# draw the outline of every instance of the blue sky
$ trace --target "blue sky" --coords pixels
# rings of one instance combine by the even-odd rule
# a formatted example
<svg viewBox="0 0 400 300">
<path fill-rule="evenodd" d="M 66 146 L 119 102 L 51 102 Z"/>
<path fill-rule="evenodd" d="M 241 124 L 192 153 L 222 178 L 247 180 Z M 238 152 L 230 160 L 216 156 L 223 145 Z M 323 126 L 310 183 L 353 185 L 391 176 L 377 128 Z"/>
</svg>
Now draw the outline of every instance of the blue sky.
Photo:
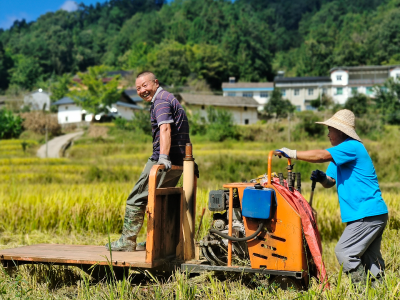
<svg viewBox="0 0 400 300">
<path fill-rule="evenodd" d="M 76 1 L 70 0 L 0 0 L 0 28 L 6 29 L 10 28 L 15 20 L 20 20 L 24 19 L 28 22 L 36 20 L 39 16 L 48 12 L 53 12 L 62 9 L 69 11 L 74 11 L 77 7 L 77 3 L 83 3 L 86 5 L 94 4 L 97 2 L 105 2 L 105 0 L 80 0 Z"/>
</svg>

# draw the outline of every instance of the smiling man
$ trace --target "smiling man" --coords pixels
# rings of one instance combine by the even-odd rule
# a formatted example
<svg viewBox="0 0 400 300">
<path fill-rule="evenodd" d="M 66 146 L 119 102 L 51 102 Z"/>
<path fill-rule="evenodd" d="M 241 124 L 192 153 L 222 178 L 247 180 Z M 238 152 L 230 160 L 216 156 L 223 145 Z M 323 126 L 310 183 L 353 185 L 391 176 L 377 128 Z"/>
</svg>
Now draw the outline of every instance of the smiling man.
<svg viewBox="0 0 400 300">
<path fill-rule="evenodd" d="M 349 110 L 344 109 L 339 111 L 327 121 L 316 123 L 328 126 L 329 132 L 328 136 L 333 147 L 325 150 L 298 151 L 285 148 L 278 150 L 284 157 L 316 163 L 330 162 L 326 174 L 318 169 L 312 172 L 311 179 L 322 184 L 326 188 L 337 186 L 342 222 L 348 223 L 335 249 L 336 256 L 344 271 L 352 277 L 353 283 L 365 283 L 369 271 L 372 275 L 372 280 L 381 279 L 385 268 L 385 264 L 380 251 L 382 235 L 388 219 L 388 209 L 382 197 L 373 163 L 361 140 L 355 130 L 355 115 Z"/>
<path fill-rule="evenodd" d="M 128 197 L 122 232 L 120 239 L 105 246 L 114 251 L 129 251 L 144 250 L 144 245 L 137 245 L 136 238 L 143 224 L 144 214 L 148 199 L 148 189 L 149 175 L 151 168 L 155 165 L 165 165 L 165 170 L 159 174 L 158 187 L 174 187 L 178 182 L 183 171 L 175 170 L 170 170 L 172 165 L 183 165 L 183 159 L 185 155 L 185 147 L 186 143 L 190 143 L 188 119 L 185 112 L 180 104 L 172 94 L 164 90 L 159 84 L 154 73 L 147 71 L 139 74 L 136 79 L 136 86 L 138 95 L 145 101 L 151 102 L 150 115 L 150 119 L 152 127 L 153 147 L 153 152 L 133 189 Z"/>
</svg>

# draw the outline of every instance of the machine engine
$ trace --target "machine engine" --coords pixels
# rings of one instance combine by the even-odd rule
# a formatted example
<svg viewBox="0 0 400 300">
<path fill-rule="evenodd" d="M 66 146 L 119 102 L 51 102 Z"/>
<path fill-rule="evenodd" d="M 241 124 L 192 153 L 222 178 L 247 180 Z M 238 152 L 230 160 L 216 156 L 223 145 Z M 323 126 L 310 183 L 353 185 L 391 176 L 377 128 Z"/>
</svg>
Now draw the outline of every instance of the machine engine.
<svg viewBox="0 0 400 300">
<path fill-rule="evenodd" d="M 228 235 L 228 220 L 227 211 L 229 208 L 229 190 L 215 190 L 209 192 L 209 210 L 214 212 L 213 219 L 211 225 L 210 231 L 199 243 L 202 255 L 209 261 L 211 265 L 219 265 L 223 266 L 227 265 L 228 239 L 225 238 L 213 232 L 217 231 L 224 235 Z M 243 221 L 238 193 L 234 189 L 233 198 L 233 237 L 242 238 L 246 236 L 245 228 Z M 239 264 L 248 264 L 248 254 L 247 243 L 244 241 L 234 243 L 233 248 L 233 257 Z"/>
</svg>

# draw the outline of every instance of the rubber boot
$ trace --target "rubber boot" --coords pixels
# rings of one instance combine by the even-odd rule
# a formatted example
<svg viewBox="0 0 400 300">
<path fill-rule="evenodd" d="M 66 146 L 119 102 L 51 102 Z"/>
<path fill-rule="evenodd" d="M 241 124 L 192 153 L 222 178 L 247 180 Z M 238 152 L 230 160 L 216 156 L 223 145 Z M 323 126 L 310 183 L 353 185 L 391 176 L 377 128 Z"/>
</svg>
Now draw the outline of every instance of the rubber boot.
<svg viewBox="0 0 400 300">
<path fill-rule="evenodd" d="M 116 241 L 111 243 L 111 251 L 119 251 L 132 252 L 141 249 L 137 249 L 137 244 L 136 242 L 137 236 L 143 224 L 145 210 L 145 206 L 131 206 L 127 205 L 121 237 Z M 109 251 L 110 249 L 109 244 L 107 242 L 106 247 Z"/>
<path fill-rule="evenodd" d="M 349 272 L 348 274 L 353 284 L 357 285 L 362 288 L 363 287 L 366 285 L 367 277 L 364 266 L 361 263 L 357 268 L 350 271 Z"/>
</svg>

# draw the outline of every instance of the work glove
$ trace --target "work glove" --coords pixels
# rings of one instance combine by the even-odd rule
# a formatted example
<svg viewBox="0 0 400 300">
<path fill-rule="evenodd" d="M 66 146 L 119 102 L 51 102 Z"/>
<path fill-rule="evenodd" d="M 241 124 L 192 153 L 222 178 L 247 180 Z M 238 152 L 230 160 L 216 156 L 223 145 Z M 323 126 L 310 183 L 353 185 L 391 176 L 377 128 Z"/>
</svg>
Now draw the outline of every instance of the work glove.
<svg viewBox="0 0 400 300">
<path fill-rule="evenodd" d="M 287 148 L 283 147 L 285 148 L 278 149 L 280 150 L 276 150 L 274 151 L 282 153 L 282 155 L 283 156 L 286 158 L 297 159 L 297 151 L 295 150 L 291 150 Z M 279 157 L 280 159 L 281 155 L 277 154 Z"/>
<path fill-rule="evenodd" d="M 160 154 L 159 157 L 159 159 L 157 163 L 159 165 L 163 165 L 165 166 L 165 170 L 167 170 L 171 169 L 171 162 L 169 156 L 164 154 Z"/>
<path fill-rule="evenodd" d="M 314 170 L 311 175 L 310 179 L 313 181 L 322 183 L 326 178 L 326 174 L 322 171 L 317 169 L 318 170 Z"/>
</svg>

